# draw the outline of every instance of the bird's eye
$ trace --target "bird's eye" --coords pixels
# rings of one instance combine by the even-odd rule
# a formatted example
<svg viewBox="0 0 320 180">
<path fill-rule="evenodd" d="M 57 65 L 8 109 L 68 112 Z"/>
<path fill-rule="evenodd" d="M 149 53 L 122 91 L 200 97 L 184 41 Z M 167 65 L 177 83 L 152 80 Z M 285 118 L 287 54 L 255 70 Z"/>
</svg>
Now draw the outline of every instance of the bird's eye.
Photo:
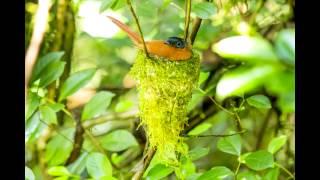
<svg viewBox="0 0 320 180">
<path fill-rule="evenodd" d="M 179 42 L 176 43 L 176 47 L 181 48 L 183 48 L 183 46 L 182 42 L 177 41 Z"/>
</svg>

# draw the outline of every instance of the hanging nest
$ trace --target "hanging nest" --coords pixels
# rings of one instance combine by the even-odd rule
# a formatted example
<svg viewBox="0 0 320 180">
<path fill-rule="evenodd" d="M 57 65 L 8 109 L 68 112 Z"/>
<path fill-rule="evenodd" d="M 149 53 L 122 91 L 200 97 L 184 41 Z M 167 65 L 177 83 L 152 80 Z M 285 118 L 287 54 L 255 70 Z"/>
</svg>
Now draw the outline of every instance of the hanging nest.
<svg viewBox="0 0 320 180">
<path fill-rule="evenodd" d="M 145 127 L 151 148 L 157 148 L 158 155 L 163 162 L 167 164 L 177 163 L 177 152 L 184 154 L 187 154 L 182 146 L 182 137 L 179 136 L 187 122 L 187 108 L 188 104 L 191 99 L 193 90 L 196 86 L 198 81 L 200 69 L 200 59 L 198 54 L 194 53 L 192 57 L 188 60 L 180 61 L 173 61 L 163 58 L 155 57 L 147 58 L 143 51 L 139 51 L 133 67 L 131 69 L 130 74 L 136 81 L 139 94 L 139 105 L 141 124 Z"/>
</svg>

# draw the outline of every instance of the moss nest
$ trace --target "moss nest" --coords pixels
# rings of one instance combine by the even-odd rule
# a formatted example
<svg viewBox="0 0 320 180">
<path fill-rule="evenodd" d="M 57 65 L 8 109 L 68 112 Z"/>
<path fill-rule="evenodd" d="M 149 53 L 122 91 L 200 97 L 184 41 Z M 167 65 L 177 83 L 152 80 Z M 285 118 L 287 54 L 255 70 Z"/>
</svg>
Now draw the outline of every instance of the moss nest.
<svg viewBox="0 0 320 180">
<path fill-rule="evenodd" d="M 179 61 L 173 61 L 163 58 L 155 57 L 147 58 L 143 52 L 139 51 L 133 67 L 131 68 L 130 75 L 136 80 L 139 97 L 139 113 L 141 120 L 141 125 L 145 126 L 147 134 L 151 147 L 156 148 L 161 159 L 167 164 L 177 163 L 177 152 L 185 154 L 182 147 L 182 138 L 180 134 L 187 122 L 187 108 L 188 104 L 191 99 L 193 90 L 197 84 L 200 70 L 200 59 L 198 54 L 194 53 L 189 60 Z"/>
</svg>

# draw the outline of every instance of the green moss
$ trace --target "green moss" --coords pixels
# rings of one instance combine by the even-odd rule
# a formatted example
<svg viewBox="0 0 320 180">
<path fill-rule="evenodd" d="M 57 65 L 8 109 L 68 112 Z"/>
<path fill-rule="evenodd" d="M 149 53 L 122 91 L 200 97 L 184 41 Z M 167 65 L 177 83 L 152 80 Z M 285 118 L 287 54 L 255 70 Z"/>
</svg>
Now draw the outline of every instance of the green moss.
<svg viewBox="0 0 320 180">
<path fill-rule="evenodd" d="M 192 92 L 198 81 L 200 65 L 200 59 L 198 54 L 194 53 L 190 59 L 185 61 L 172 61 L 162 58 L 147 58 L 144 53 L 140 51 L 130 72 L 131 76 L 136 80 L 139 93 L 139 107 L 140 111 L 141 125 L 145 126 L 151 147 L 157 148 L 160 158 L 166 163 L 171 164 L 176 162 L 176 152 L 185 153 L 181 147 L 182 139 L 179 135 L 187 122 L 187 106 L 192 96 Z"/>
</svg>

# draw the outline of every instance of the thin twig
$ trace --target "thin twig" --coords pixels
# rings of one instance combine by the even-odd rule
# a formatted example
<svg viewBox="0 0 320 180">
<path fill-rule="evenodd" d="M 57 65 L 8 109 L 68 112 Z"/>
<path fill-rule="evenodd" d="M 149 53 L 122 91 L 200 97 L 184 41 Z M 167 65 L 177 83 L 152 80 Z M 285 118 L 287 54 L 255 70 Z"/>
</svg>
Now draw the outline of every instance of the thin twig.
<svg viewBox="0 0 320 180">
<path fill-rule="evenodd" d="M 191 0 L 186 0 L 185 3 L 185 20 L 186 18 L 185 23 L 185 30 L 184 39 L 187 44 L 188 44 L 189 27 L 190 22 L 191 6 Z"/>
<path fill-rule="evenodd" d="M 41 44 L 43 40 L 46 29 L 47 22 L 49 14 L 50 5 L 50 1 L 48 0 L 39 0 L 38 8 L 35 17 L 34 29 L 32 35 L 31 39 L 30 44 L 27 50 L 25 60 L 25 100 L 27 97 L 27 90 L 30 79 L 32 74 L 33 68 L 37 59 L 40 49 Z"/>
<path fill-rule="evenodd" d="M 134 180 L 138 180 L 142 179 L 142 177 L 144 173 L 148 167 L 154 155 L 155 155 L 156 149 L 152 148 L 149 148 L 148 152 L 146 154 L 143 165 L 143 168 L 135 173 L 132 179 Z"/>
<path fill-rule="evenodd" d="M 197 35 L 197 33 L 200 27 L 202 20 L 201 18 L 197 17 L 194 22 L 194 23 L 190 37 L 191 43 L 192 46 L 194 42 Z M 208 2 L 209 2 L 209 0 L 205 0 Z"/>
<path fill-rule="evenodd" d="M 242 131 L 234 133 L 228 134 L 218 134 L 202 135 L 193 135 L 195 136 L 191 135 L 181 135 L 184 137 L 194 138 L 203 137 L 224 137 L 233 136 L 238 134 L 242 134 L 246 132 L 246 130 L 242 130 Z"/>
<path fill-rule="evenodd" d="M 143 34 L 141 28 L 139 21 L 133 8 L 131 2 L 131 0 L 127 0 L 127 5 L 128 3 L 131 12 L 135 20 L 138 27 L 139 32 L 142 40 L 144 51 L 147 57 L 149 58 L 149 56 L 145 42 Z"/>
<path fill-rule="evenodd" d="M 294 175 L 288 170 L 280 164 L 279 164 L 275 162 L 275 164 L 274 162 L 275 166 L 279 167 L 281 169 L 285 172 L 293 179 L 295 179 Z"/>
</svg>

